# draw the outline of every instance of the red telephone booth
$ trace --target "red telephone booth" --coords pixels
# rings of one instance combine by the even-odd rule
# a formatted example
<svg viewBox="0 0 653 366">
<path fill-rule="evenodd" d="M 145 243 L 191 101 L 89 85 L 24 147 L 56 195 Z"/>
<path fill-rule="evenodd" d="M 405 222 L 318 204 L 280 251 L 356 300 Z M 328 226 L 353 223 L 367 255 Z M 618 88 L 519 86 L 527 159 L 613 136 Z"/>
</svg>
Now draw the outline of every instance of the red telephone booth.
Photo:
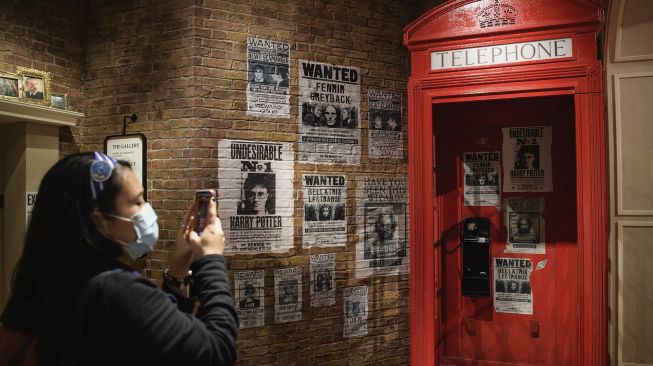
<svg viewBox="0 0 653 366">
<path fill-rule="evenodd" d="M 606 364 L 607 192 L 606 129 L 603 112 L 602 68 L 596 42 L 604 20 L 602 4 L 597 0 L 450 0 L 430 11 L 405 28 L 404 42 L 411 52 L 411 75 L 408 94 L 411 233 L 411 365 L 602 365 Z"/>
</svg>

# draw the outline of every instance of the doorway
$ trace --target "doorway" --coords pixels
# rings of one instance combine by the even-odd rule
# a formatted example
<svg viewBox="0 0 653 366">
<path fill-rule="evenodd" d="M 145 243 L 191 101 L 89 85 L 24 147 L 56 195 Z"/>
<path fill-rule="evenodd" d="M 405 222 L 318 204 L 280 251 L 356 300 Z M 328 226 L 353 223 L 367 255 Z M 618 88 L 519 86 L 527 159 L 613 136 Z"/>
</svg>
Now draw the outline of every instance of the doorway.
<svg viewBox="0 0 653 366">
<path fill-rule="evenodd" d="M 436 283 L 442 284 L 437 292 L 436 311 L 436 358 L 444 365 L 579 365 L 580 320 L 578 316 L 579 289 L 576 193 L 575 105 L 573 95 L 437 104 L 433 105 L 433 126 L 435 146 L 435 195 Z M 544 192 L 539 188 L 532 190 L 523 187 L 514 192 L 507 189 L 505 173 L 511 175 L 512 168 L 503 165 L 516 163 L 520 158 L 507 156 L 503 132 L 510 128 L 550 127 L 550 153 L 542 145 L 537 157 L 542 165 L 548 159 L 551 167 L 544 173 L 551 176 L 551 190 Z M 465 269 L 461 239 L 461 223 L 468 217 L 481 217 L 489 219 L 491 236 L 487 278 L 489 294 L 485 296 L 464 296 L 462 285 Z M 536 221 L 538 240 L 516 240 L 513 232 L 518 225 L 517 210 L 512 202 L 540 202 L 539 208 L 528 213 L 531 227 Z M 526 275 L 515 282 L 515 294 L 507 288 L 510 269 L 501 268 L 502 276 L 497 273 L 501 263 L 513 259 L 530 267 L 520 271 Z M 470 153 L 481 156 L 498 152 L 499 160 L 486 164 L 476 164 L 476 171 L 466 162 Z"/>
</svg>

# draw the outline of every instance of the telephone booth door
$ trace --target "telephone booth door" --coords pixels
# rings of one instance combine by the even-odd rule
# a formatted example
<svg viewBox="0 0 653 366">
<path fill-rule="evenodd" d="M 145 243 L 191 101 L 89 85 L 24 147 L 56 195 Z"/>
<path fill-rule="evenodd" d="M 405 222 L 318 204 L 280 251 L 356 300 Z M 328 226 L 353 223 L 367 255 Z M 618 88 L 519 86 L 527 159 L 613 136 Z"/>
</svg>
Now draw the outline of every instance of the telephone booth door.
<svg viewBox="0 0 653 366">
<path fill-rule="evenodd" d="M 578 254 L 576 215 L 576 199 L 574 125 L 574 103 L 571 95 L 491 101 L 437 104 L 433 108 L 434 137 L 436 142 L 435 198 L 442 212 L 436 219 L 443 230 L 439 233 L 441 293 L 438 340 L 441 345 L 438 356 L 442 364 L 507 365 L 578 365 L 579 322 L 574 310 L 578 307 L 578 268 L 574 264 Z M 480 245 L 473 242 L 471 248 L 464 248 L 465 219 L 475 217 L 489 219 L 489 246 L 480 250 L 489 252 L 487 258 L 474 250 Z M 478 291 L 476 283 L 466 283 L 466 273 L 477 257 L 484 257 L 487 292 Z M 537 186 L 544 183 L 543 174 L 551 175 L 552 192 L 510 191 L 511 183 Z M 511 179 L 503 175 L 521 175 Z M 516 156 L 503 156 L 513 152 Z"/>
</svg>

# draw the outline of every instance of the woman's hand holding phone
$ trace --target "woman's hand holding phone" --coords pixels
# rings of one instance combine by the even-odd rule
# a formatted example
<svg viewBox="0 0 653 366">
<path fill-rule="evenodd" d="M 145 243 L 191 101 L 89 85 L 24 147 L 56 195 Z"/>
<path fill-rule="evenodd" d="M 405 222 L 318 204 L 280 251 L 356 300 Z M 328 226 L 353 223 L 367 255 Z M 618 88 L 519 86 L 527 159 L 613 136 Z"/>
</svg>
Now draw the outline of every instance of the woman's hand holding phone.
<svg viewBox="0 0 653 366">
<path fill-rule="evenodd" d="M 220 220 L 217 216 L 217 205 L 215 196 L 209 201 L 207 213 L 205 219 L 206 225 L 200 235 L 192 228 L 196 227 L 198 220 L 200 220 L 197 210 L 194 210 L 186 230 L 186 239 L 195 257 L 213 254 L 218 254 L 222 255 L 224 252 L 225 239 Z"/>
</svg>

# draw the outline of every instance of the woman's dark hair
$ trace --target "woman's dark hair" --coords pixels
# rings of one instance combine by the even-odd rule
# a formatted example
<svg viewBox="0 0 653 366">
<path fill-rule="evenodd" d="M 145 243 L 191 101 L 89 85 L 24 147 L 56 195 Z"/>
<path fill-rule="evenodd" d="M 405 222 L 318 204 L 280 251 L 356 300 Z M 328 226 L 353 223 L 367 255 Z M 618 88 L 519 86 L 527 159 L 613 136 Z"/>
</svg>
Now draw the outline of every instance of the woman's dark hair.
<svg viewBox="0 0 653 366">
<path fill-rule="evenodd" d="M 94 211 L 109 213 L 113 212 L 115 199 L 122 189 L 124 169 L 131 169 L 129 162 L 117 161 L 110 177 L 104 184 L 104 189 L 98 195 L 97 200 L 93 200 L 90 177 L 90 167 L 94 160 L 93 152 L 70 155 L 56 163 L 45 175 L 41 182 L 27 232 L 22 256 L 16 268 L 13 279 L 13 295 L 29 297 L 35 284 L 53 268 L 62 265 L 96 266 L 113 260 L 122 253 L 122 249 L 114 242 L 102 235 L 96 226 L 93 216 Z"/>
</svg>

